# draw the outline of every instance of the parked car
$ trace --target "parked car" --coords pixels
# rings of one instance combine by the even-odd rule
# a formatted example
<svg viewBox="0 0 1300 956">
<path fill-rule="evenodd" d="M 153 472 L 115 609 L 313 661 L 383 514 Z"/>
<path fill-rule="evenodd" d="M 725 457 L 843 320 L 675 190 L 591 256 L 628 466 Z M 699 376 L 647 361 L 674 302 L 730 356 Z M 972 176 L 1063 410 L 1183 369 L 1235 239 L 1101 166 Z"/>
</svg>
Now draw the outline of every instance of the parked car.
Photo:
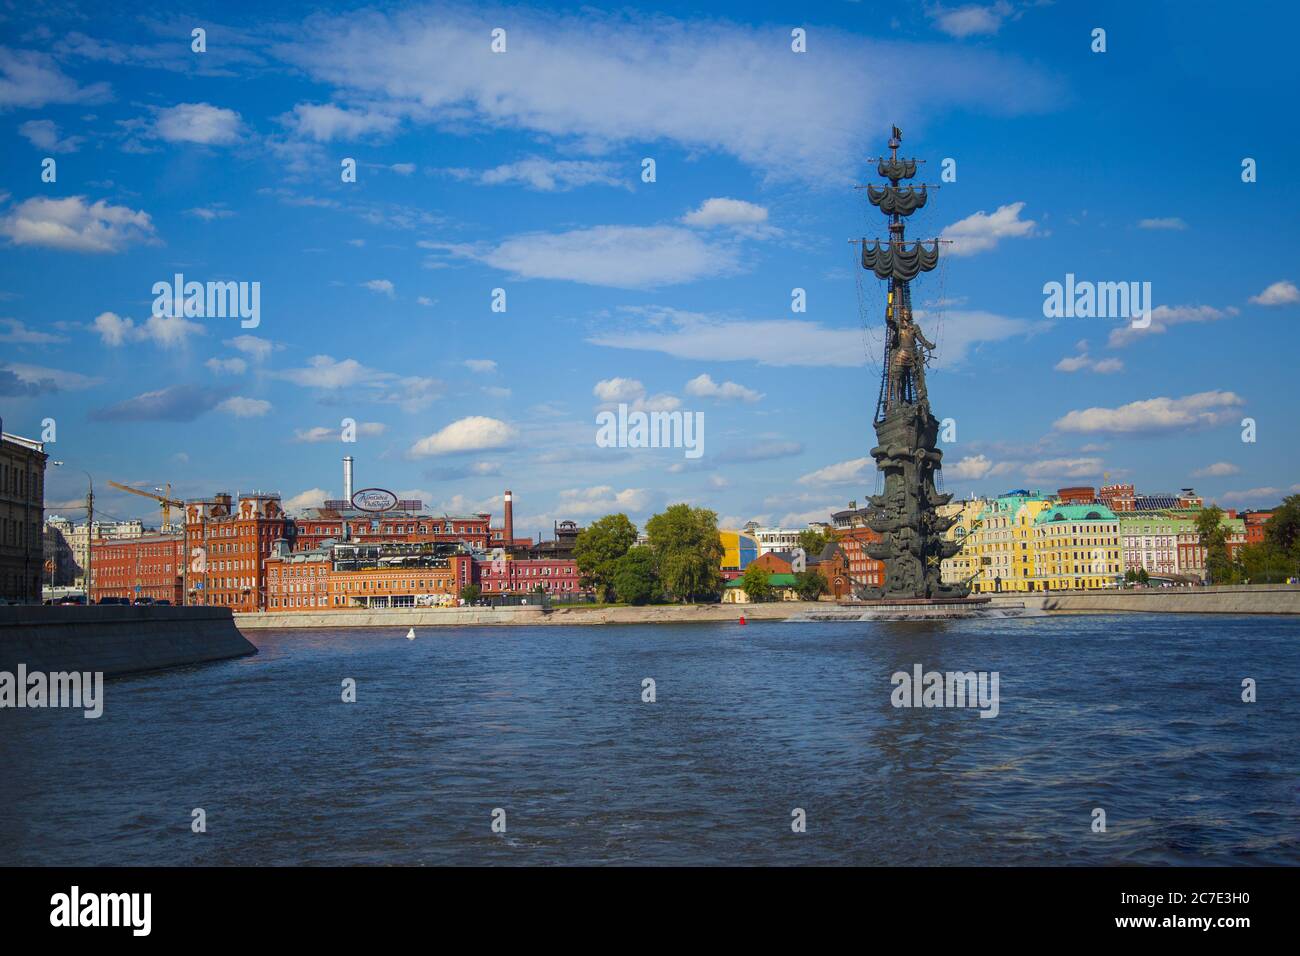
<svg viewBox="0 0 1300 956">
<path fill-rule="evenodd" d="M 121 605 L 130 606 L 130 599 L 122 597 L 101 597 L 96 603 L 99 605 Z"/>
<path fill-rule="evenodd" d="M 172 606 L 172 601 L 165 599 L 160 599 L 153 602 L 157 606 Z"/>
</svg>

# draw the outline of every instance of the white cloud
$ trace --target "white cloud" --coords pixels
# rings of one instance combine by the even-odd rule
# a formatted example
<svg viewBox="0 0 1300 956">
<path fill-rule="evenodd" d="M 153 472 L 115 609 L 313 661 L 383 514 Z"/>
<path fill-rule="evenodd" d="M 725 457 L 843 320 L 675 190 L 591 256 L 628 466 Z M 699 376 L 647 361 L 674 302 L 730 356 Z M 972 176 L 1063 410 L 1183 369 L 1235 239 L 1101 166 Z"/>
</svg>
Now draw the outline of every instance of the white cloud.
<svg viewBox="0 0 1300 956">
<path fill-rule="evenodd" d="M 330 390 L 365 384 L 372 384 L 379 373 L 350 358 L 339 361 L 328 355 L 317 355 L 310 358 L 306 367 L 286 370 L 279 375 L 292 383 L 305 387 Z"/>
<path fill-rule="evenodd" d="M 868 475 L 874 474 L 875 466 L 874 459 L 866 456 L 829 465 L 800 477 L 798 483 L 808 485 L 825 485 L 852 484 L 865 481 Z"/>
<path fill-rule="evenodd" d="M 79 86 L 76 81 L 64 74 L 55 59 L 48 54 L 32 50 L 18 50 L 0 46 L 0 110 L 19 108 L 38 108 L 51 103 L 83 103 L 100 102 L 110 98 L 110 85 L 102 82 L 86 87 Z"/>
<path fill-rule="evenodd" d="M 548 192 L 565 191 L 588 185 L 601 185 L 632 188 L 617 164 L 605 161 L 577 160 L 553 160 L 534 156 L 515 162 L 480 171 L 460 168 L 441 170 L 459 179 L 475 181 L 483 185 L 520 184 L 535 190 Z"/>
<path fill-rule="evenodd" d="M 1000 206 L 991 215 L 982 210 L 952 224 L 941 231 L 941 238 L 954 240 L 946 250 L 950 256 L 960 257 L 973 255 L 995 248 L 1002 239 L 1031 237 L 1035 235 L 1036 221 L 1019 219 L 1021 212 L 1025 205 L 1023 201 Z"/>
<path fill-rule="evenodd" d="M 186 214 L 206 221 L 210 221 L 233 217 L 235 214 L 232 210 L 221 208 L 222 204 L 215 204 L 211 207 L 197 207 L 186 210 Z"/>
<path fill-rule="evenodd" d="M 913 114 L 995 103 L 1003 113 L 1050 106 L 1057 83 L 1039 69 L 989 50 L 951 49 L 946 46 L 872 40 L 824 26 L 817 31 L 815 70 L 806 68 L 808 57 L 781 55 L 769 27 L 584 10 L 582 17 L 511 9 L 508 55 L 488 56 L 483 38 L 495 22 L 467 9 L 423 6 L 386 14 L 370 10 L 309 19 L 293 41 L 276 49 L 317 82 L 386 113 L 471 132 L 478 128 L 513 130 L 595 151 L 630 143 L 670 142 L 694 152 L 719 150 L 768 175 L 822 183 L 852 176 L 870 139 L 889 122 L 892 103 L 906 99 Z M 791 117 L 817 135 L 791 135 Z M 943 76 L 943 83 L 917 84 L 917 76 Z"/>
<path fill-rule="evenodd" d="M 26 121 L 19 126 L 19 133 L 30 141 L 37 148 L 55 153 L 76 152 L 85 138 L 78 136 L 60 138 L 57 125 L 50 119 Z"/>
<path fill-rule="evenodd" d="M 634 289 L 651 288 L 732 274 L 740 270 L 740 259 L 734 242 L 711 241 L 691 230 L 674 226 L 628 226 L 604 225 L 558 233 L 535 233 L 509 237 L 494 248 L 421 242 L 422 247 L 478 261 L 522 278 L 561 279 L 592 285 Z"/>
<path fill-rule="evenodd" d="M 1090 370 L 1099 374 L 1107 374 L 1120 371 L 1124 368 L 1122 360 L 1115 358 L 1096 360 L 1088 354 L 1088 345 L 1086 341 L 1080 341 L 1076 347 L 1080 354 L 1073 356 L 1064 357 L 1054 366 L 1055 370 L 1070 373 L 1083 370 Z"/>
<path fill-rule="evenodd" d="M 749 403 L 757 402 L 764 396 L 759 392 L 731 381 L 726 381 L 720 384 L 716 383 L 707 373 L 703 373 L 686 383 L 685 392 L 690 395 L 697 397 L 713 398 L 723 400 L 739 400 Z"/>
<path fill-rule="evenodd" d="M 112 347 L 118 347 L 132 341 L 149 341 L 162 348 L 169 349 L 185 346 L 190 336 L 205 334 L 204 327 L 180 317 L 151 315 L 142 325 L 137 325 L 129 318 L 122 317 L 110 311 L 106 311 L 97 316 L 92 322 L 91 327 L 100 337 L 103 344 Z"/>
<path fill-rule="evenodd" d="M 348 388 L 365 388 L 367 400 L 398 405 L 408 411 L 417 411 L 426 407 L 442 394 L 444 383 L 434 378 L 415 376 L 404 376 L 368 367 L 351 358 L 340 360 L 324 354 L 310 357 L 306 366 L 278 372 L 277 376 L 302 387 L 330 391 Z"/>
<path fill-rule="evenodd" d="M 244 334 L 224 341 L 224 343 L 250 356 L 254 361 L 261 362 L 270 356 L 275 347 L 274 342 L 254 336 Z"/>
<path fill-rule="evenodd" d="M 8 342 L 18 344 L 40 345 L 57 343 L 67 341 L 67 337 L 53 333 L 41 332 L 31 328 L 21 321 L 15 319 L 5 318 L 0 320 L 0 326 L 8 326 L 9 332 L 0 332 L 0 342 Z"/>
<path fill-rule="evenodd" d="M 700 227 L 709 227 L 721 225 L 757 225 L 767 222 L 769 212 L 766 208 L 746 201 L 728 198 L 709 198 L 703 202 L 699 208 L 686 214 L 682 220 L 685 224 Z"/>
<path fill-rule="evenodd" d="M 1208 306 L 1195 306 L 1181 305 L 1172 307 L 1161 305 L 1151 310 L 1150 325 L 1144 328 L 1135 328 L 1128 322 L 1111 330 L 1108 340 L 1108 347 L 1119 348 L 1147 335 L 1164 334 L 1172 325 L 1218 321 L 1238 314 L 1238 309 L 1232 306 L 1222 310 Z"/>
<path fill-rule="evenodd" d="M 1065 432 L 1089 434 L 1105 433 L 1133 435 L 1186 430 L 1223 424 L 1234 419 L 1237 414 L 1232 410 L 1246 404 L 1236 393 L 1221 391 L 1207 391 L 1175 399 L 1161 397 L 1133 402 L 1114 408 L 1097 407 L 1071 411 L 1054 423 L 1055 429 Z"/>
<path fill-rule="evenodd" d="M 956 38 L 963 38 L 976 35 L 992 35 L 998 32 L 1004 19 L 1013 13 L 1010 3 L 1000 0 L 986 5 L 973 3 L 953 8 L 948 8 L 938 5 L 928 8 L 926 12 L 939 30 Z"/>
<path fill-rule="evenodd" d="M 639 513 L 649 506 L 652 497 L 646 489 L 628 488 L 616 491 L 610 484 L 583 488 L 570 489 L 559 491 L 558 512 L 576 517 L 597 516 L 613 513 Z"/>
<path fill-rule="evenodd" d="M 788 319 L 746 320 L 659 307 L 627 307 L 620 311 L 630 319 L 626 327 L 600 331 L 587 337 L 587 342 L 608 347 L 661 352 L 679 358 L 703 361 L 753 361 L 762 365 L 855 367 L 865 365 L 869 340 L 862 328 L 829 328 L 812 321 Z M 927 332 L 940 347 L 934 363 L 939 368 L 961 363 L 978 345 L 1033 333 L 1036 327 L 1033 322 L 976 311 L 952 311 L 943 313 L 941 328 L 938 322 L 926 324 Z M 915 317 L 926 322 L 936 317 L 917 309 Z"/>
<path fill-rule="evenodd" d="M 233 396 L 218 403 L 216 407 L 218 411 L 223 411 L 238 418 L 261 417 L 268 413 L 273 408 L 269 401 L 239 396 Z"/>
<path fill-rule="evenodd" d="M 1217 462 L 1208 466 L 1196 470 L 1192 472 L 1193 477 L 1221 477 L 1239 473 L 1240 467 L 1228 462 Z"/>
<path fill-rule="evenodd" d="M 222 359 L 213 357 L 205 362 L 205 366 L 217 374 L 229 374 L 240 375 L 247 371 L 247 361 L 237 357 Z"/>
<path fill-rule="evenodd" d="M 1282 488 L 1267 486 L 1241 490 L 1226 491 L 1220 498 L 1226 503 L 1243 504 L 1262 504 L 1269 505 L 1278 503 L 1286 495 Z M 1292 491 L 1296 491 L 1296 486 L 1292 486 Z"/>
<path fill-rule="evenodd" d="M 424 457 L 498 448 L 508 445 L 517 437 L 518 431 L 514 426 L 500 420 L 484 416 L 470 416 L 454 422 L 415 443 L 408 451 L 411 457 Z"/>
<path fill-rule="evenodd" d="M 313 428 L 295 430 L 295 441 L 305 443 L 317 443 L 329 441 L 340 441 L 342 433 L 341 428 L 335 427 L 318 426 Z M 386 431 L 387 427 L 384 423 L 376 422 L 366 422 L 356 424 L 356 435 L 360 437 L 378 437 Z"/>
<path fill-rule="evenodd" d="M 593 394 L 605 407 L 627 402 L 633 411 L 671 411 L 681 406 L 680 400 L 671 394 L 665 393 L 649 396 L 643 382 L 633 379 L 617 377 L 597 382 L 593 389 Z"/>
<path fill-rule="evenodd" d="M 79 195 L 60 199 L 37 197 L 28 199 L 11 210 L 0 222 L 0 232 L 9 237 L 13 245 L 31 245 L 72 251 L 96 253 L 116 253 L 132 242 L 150 242 L 154 240 L 154 227 L 148 213 L 110 204 L 105 199 L 89 204 L 85 197 Z"/>
<path fill-rule="evenodd" d="M 69 371 L 19 363 L 8 363 L 0 366 L 0 371 L 6 371 L 13 374 L 18 382 L 35 390 L 84 390 L 103 383 L 103 379 Z"/>
<path fill-rule="evenodd" d="M 236 142 L 239 138 L 242 125 L 240 115 L 236 111 L 211 105 L 207 103 L 182 103 L 158 110 L 154 123 L 153 132 L 160 138 L 169 142 L 191 143 L 213 145 L 224 145 Z"/>
<path fill-rule="evenodd" d="M 1187 224 L 1180 218 L 1176 217 L 1167 217 L 1165 218 L 1149 218 L 1143 219 L 1138 222 L 1138 227 L 1142 229 L 1153 230 L 1159 230 L 1182 231 L 1188 228 Z"/>
<path fill-rule="evenodd" d="M 1035 479 L 1052 478 L 1067 478 L 1074 479 L 1092 477 L 1103 473 L 1103 460 L 1095 457 L 1080 457 L 1078 458 L 1061 458 L 1049 459 L 1028 464 L 1023 469 L 1023 474 L 1027 477 Z"/>
<path fill-rule="evenodd" d="M 362 283 L 363 287 L 378 294 L 384 295 L 392 299 L 395 294 L 395 286 L 389 279 L 373 279 Z"/>
<path fill-rule="evenodd" d="M 593 395 L 604 403 L 631 402 L 645 395 L 646 390 L 644 384 L 634 379 L 616 377 L 597 382 L 593 389 Z"/>
<path fill-rule="evenodd" d="M 397 117 L 378 113 L 344 109 L 332 104 L 319 104 L 301 103 L 294 106 L 293 110 L 281 117 L 281 121 L 292 128 L 297 134 L 317 142 L 330 142 L 336 139 L 354 140 L 375 135 L 387 136 L 395 130 L 399 122 Z"/>
<path fill-rule="evenodd" d="M 282 505 L 286 512 L 293 514 L 299 513 L 310 508 L 319 508 L 323 506 L 324 501 L 331 499 L 331 492 L 321 488 L 312 488 L 283 501 Z"/>
<path fill-rule="evenodd" d="M 957 480 L 979 480 L 990 474 L 994 466 L 993 462 L 984 455 L 965 456 L 951 464 L 945 464 L 942 470 L 945 477 Z"/>
<path fill-rule="evenodd" d="M 1261 294 L 1251 297 L 1249 301 L 1258 305 L 1271 306 L 1300 303 L 1300 290 L 1292 281 L 1282 280 L 1269 285 Z"/>
<path fill-rule="evenodd" d="M 487 373 L 494 372 L 497 368 L 497 364 L 494 360 L 486 359 L 468 359 L 463 362 L 464 366 L 473 371 L 479 373 Z"/>
</svg>

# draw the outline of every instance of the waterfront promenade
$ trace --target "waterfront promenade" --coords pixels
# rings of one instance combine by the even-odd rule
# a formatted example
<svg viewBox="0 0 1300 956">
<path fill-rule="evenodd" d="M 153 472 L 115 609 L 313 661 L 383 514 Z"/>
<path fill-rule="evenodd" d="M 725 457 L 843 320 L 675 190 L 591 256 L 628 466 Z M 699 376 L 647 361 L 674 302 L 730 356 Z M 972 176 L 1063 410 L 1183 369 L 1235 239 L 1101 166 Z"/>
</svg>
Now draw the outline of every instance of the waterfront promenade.
<svg viewBox="0 0 1300 956">
<path fill-rule="evenodd" d="M 685 623 L 734 622 L 743 616 L 748 621 L 781 621 L 842 606 L 825 601 L 730 604 L 661 605 L 600 607 L 568 606 L 562 607 L 438 608 L 235 614 L 235 623 L 242 631 L 279 628 L 336 628 L 516 625 L 677 624 Z M 1013 593 L 989 596 L 994 607 L 1007 609 L 1022 605 L 1027 612 L 1064 613 L 1119 613 L 1300 615 L 1300 585 L 1261 585 L 1251 586 L 1119 590 L 1099 592 Z"/>
</svg>

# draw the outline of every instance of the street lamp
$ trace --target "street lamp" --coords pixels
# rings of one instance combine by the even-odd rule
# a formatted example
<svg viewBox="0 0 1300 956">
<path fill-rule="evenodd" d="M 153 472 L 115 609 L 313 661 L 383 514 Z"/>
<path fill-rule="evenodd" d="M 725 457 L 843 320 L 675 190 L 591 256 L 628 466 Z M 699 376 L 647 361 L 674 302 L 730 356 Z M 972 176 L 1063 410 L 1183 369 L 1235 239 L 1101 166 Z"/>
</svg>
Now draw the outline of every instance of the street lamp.
<svg viewBox="0 0 1300 956">
<path fill-rule="evenodd" d="M 93 524 L 94 502 L 93 479 L 89 472 L 82 469 L 88 480 L 88 493 L 86 497 L 87 523 L 87 547 L 85 587 L 87 606 L 91 606 L 93 602 Z M 52 461 L 53 466 L 63 466 L 64 462 L 60 460 Z"/>
</svg>

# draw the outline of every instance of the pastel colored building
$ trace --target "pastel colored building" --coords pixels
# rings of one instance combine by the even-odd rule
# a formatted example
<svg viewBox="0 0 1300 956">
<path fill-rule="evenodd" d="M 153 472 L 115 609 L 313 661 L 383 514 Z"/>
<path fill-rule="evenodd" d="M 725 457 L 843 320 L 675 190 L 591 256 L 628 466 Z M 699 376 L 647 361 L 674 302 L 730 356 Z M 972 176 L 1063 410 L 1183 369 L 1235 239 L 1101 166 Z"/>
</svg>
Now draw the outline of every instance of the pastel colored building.
<svg viewBox="0 0 1300 956">
<path fill-rule="evenodd" d="M 961 583 L 972 581 L 980 571 L 979 558 L 976 547 L 976 537 L 973 532 L 977 529 L 980 515 L 989 505 L 988 499 L 972 498 L 958 502 L 953 501 L 936 509 L 941 517 L 957 517 L 956 523 L 945 532 L 945 538 L 963 544 L 962 550 L 952 557 L 941 561 L 941 580 L 945 583 Z"/>
<path fill-rule="evenodd" d="M 760 546 L 758 540 L 747 531 L 721 530 L 719 534 L 724 553 L 721 562 L 721 569 L 724 580 L 731 580 L 739 576 L 750 563 L 760 556 Z"/>
<path fill-rule="evenodd" d="M 1034 582 L 1037 590 L 1096 590 L 1121 586 L 1123 574 L 1119 518 L 1105 505 L 1058 505 L 1042 509 L 1033 521 Z"/>
<path fill-rule="evenodd" d="M 1041 493 L 1021 489 L 1008 492 L 990 501 L 977 518 L 973 532 L 972 556 L 979 564 L 970 568 L 970 573 L 979 572 L 970 585 L 973 593 L 1029 592 L 1042 589 L 1035 585 L 1035 523 L 1041 513 L 1052 506 L 1052 500 Z"/>
</svg>

